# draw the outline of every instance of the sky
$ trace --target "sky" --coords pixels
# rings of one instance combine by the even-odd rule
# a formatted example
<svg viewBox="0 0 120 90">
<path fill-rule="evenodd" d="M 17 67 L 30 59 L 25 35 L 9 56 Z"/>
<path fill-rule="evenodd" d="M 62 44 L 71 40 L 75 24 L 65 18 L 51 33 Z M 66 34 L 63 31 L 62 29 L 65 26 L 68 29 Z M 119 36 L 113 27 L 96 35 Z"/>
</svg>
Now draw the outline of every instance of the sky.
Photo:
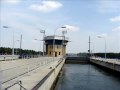
<svg viewBox="0 0 120 90">
<path fill-rule="evenodd" d="M 67 32 L 66 36 L 69 37 L 69 41 L 70 41 L 67 45 L 67 53 L 71 53 L 86 52 L 88 51 L 88 45 L 89 35 L 91 38 L 91 48 L 92 52 L 104 52 L 105 50 L 105 40 L 106 42 L 106 46 L 107 52 L 120 52 L 120 0 L 0 0 L 0 34 L 1 46 L 4 47 L 12 47 L 13 43 L 13 33 L 14 31 L 15 44 L 15 48 L 18 48 L 19 46 L 20 35 L 22 34 L 23 38 L 22 47 L 24 49 L 37 50 L 35 51 L 43 50 L 42 47 L 42 43 L 43 35 L 40 31 L 40 30 L 44 30 L 46 31 L 46 35 L 53 35 L 56 30 L 56 35 L 62 35 L 61 30 L 60 28 L 64 26 L 66 27 Z M 8 26 L 8 28 L 3 28 L 3 26 Z M 98 38 L 98 36 L 100 36 L 103 38 Z M 33 39 L 38 39 L 38 41 L 37 41 Z"/>
</svg>

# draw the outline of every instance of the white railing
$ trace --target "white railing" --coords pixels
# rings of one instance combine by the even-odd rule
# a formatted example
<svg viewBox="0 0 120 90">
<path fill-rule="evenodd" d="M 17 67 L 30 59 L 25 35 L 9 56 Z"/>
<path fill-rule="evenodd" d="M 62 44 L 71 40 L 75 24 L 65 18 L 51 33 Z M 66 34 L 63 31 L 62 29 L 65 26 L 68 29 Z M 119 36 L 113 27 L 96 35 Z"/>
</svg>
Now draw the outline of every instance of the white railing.
<svg viewBox="0 0 120 90">
<path fill-rule="evenodd" d="M 104 59 L 106 58 L 96 57 L 90 57 L 90 59 L 92 59 L 102 61 L 111 63 L 118 64 L 120 65 L 120 59 L 112 59 L 108 58 Z"/>
<path fill-rule="evenodd" d="M 19 58 L 19 55 L 0 55 L 0 61 L 5 60 L 14 60 Z"/>
<path fill-rule="evenodd" d="M 28 73 L 29 75 L 30 71 L 37 69 L 39 67 L 49 64 L 53 62 L 60 59 L 61 58 L 55 58 L 54 61 L 53 60 L 53 58 L 51 57 L 44 57 L 40 58 L 35 58 L 27 59 L 25 63 L 24 60 L 26 59 L 20 61 L 23 62 L 22 64 L 18 62 L 18 63 L 15 63 L 18 65 L 16 66 L 12 66 L 8 68 L 4 69 L 2 69 L 3 65 L 1 68 L 0 73 L 1 77 L 0 75 L 1 81 L 0 79 L 1 84 L 2 84 L 8 81 L 18 77 L 24 74 L 27 74 Z M 19 61 L 20 60 L 16 60 L 16 62 Z M 8 62 L 10 61 L 6 61 L 4 62 Z"/>
</svg>

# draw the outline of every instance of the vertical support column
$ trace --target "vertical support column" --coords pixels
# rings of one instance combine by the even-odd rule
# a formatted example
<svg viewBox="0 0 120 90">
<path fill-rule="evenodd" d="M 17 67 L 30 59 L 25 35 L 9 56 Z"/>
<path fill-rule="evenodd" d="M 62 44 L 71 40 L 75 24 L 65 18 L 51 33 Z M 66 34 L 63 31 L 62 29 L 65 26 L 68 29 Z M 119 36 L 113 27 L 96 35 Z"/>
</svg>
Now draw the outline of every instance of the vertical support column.
<svg viewBox="0 0 120 90">
<path fill-rule="evenodd" d="M 90 43 L 90 35 L 89 38 L 89 48 L 88 53 L 89 51 L 89 57 L 91 53 L 90 45 L 91 41 Z"/>
<path fill-rule="evenodd" d="M 2 90 L 2 76 L 1 65 L 1 61 L 0 63 L 0 90 Z"/>
<path fill-rule="evenodd" d="M 22 35 L 21 33 L 20 42 L 20 56 L 22 53 L 22 48 L 21 50 L 22 44 Z"/>
</svg>

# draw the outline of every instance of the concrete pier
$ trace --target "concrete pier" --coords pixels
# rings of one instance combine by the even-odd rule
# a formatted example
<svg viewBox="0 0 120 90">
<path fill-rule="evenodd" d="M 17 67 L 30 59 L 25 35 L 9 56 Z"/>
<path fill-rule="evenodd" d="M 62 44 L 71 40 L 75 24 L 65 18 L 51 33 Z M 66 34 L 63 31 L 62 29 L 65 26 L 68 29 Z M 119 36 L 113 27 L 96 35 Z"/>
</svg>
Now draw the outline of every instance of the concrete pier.
<svg viewBox="0 0 120 90">
<path fill-rule="evenodd" d="M 98 65 L 111 70 L 111 71 L 115 71 L 120 73 L 120 60 L 114 59 L 109 59 L 99 58 L 91 57 L 90 60 L 91 63 Z"/>
<path fill-rule="evenodd" d="M 2 88 L 0 89 L 5 90 L 22 90 L 20 89 L 25 90 L 50 90 L 59 73 L 63 66 L 65 61 L 65 59 L 58 57 L 54 58 L 50 57 L 44 57 L 40 58 L 36 58 L 32 59 L 32 58 L 28 60 L 27 59 L 22 61 L 22 60 L 7 61 L 3 61 L 1 62 L 1 66 L 2 70 L 0 72 L 2 76 L 2 77 L 3 78 L 1 82 Z"/>
</svg>

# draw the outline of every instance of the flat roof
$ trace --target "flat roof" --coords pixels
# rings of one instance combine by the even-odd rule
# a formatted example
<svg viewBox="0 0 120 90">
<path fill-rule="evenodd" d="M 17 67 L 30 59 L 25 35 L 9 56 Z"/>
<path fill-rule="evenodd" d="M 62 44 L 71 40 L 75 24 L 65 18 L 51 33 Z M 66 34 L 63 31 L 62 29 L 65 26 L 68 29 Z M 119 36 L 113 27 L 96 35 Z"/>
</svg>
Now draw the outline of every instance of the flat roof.
<svg viewBox="0 0 120 90">
<path fill-rule="evenodd" d="M 65 37 L 66 38 L 64 39 L 65 38 L 62 36 L 47 36 L 46 35 L 45 40 L 50 40 L 54 39 L 59 40 L 64 40 L 62 39 L 66 40 L 67 41 L 68 41 L 68 37 Z"/>
</svg>

